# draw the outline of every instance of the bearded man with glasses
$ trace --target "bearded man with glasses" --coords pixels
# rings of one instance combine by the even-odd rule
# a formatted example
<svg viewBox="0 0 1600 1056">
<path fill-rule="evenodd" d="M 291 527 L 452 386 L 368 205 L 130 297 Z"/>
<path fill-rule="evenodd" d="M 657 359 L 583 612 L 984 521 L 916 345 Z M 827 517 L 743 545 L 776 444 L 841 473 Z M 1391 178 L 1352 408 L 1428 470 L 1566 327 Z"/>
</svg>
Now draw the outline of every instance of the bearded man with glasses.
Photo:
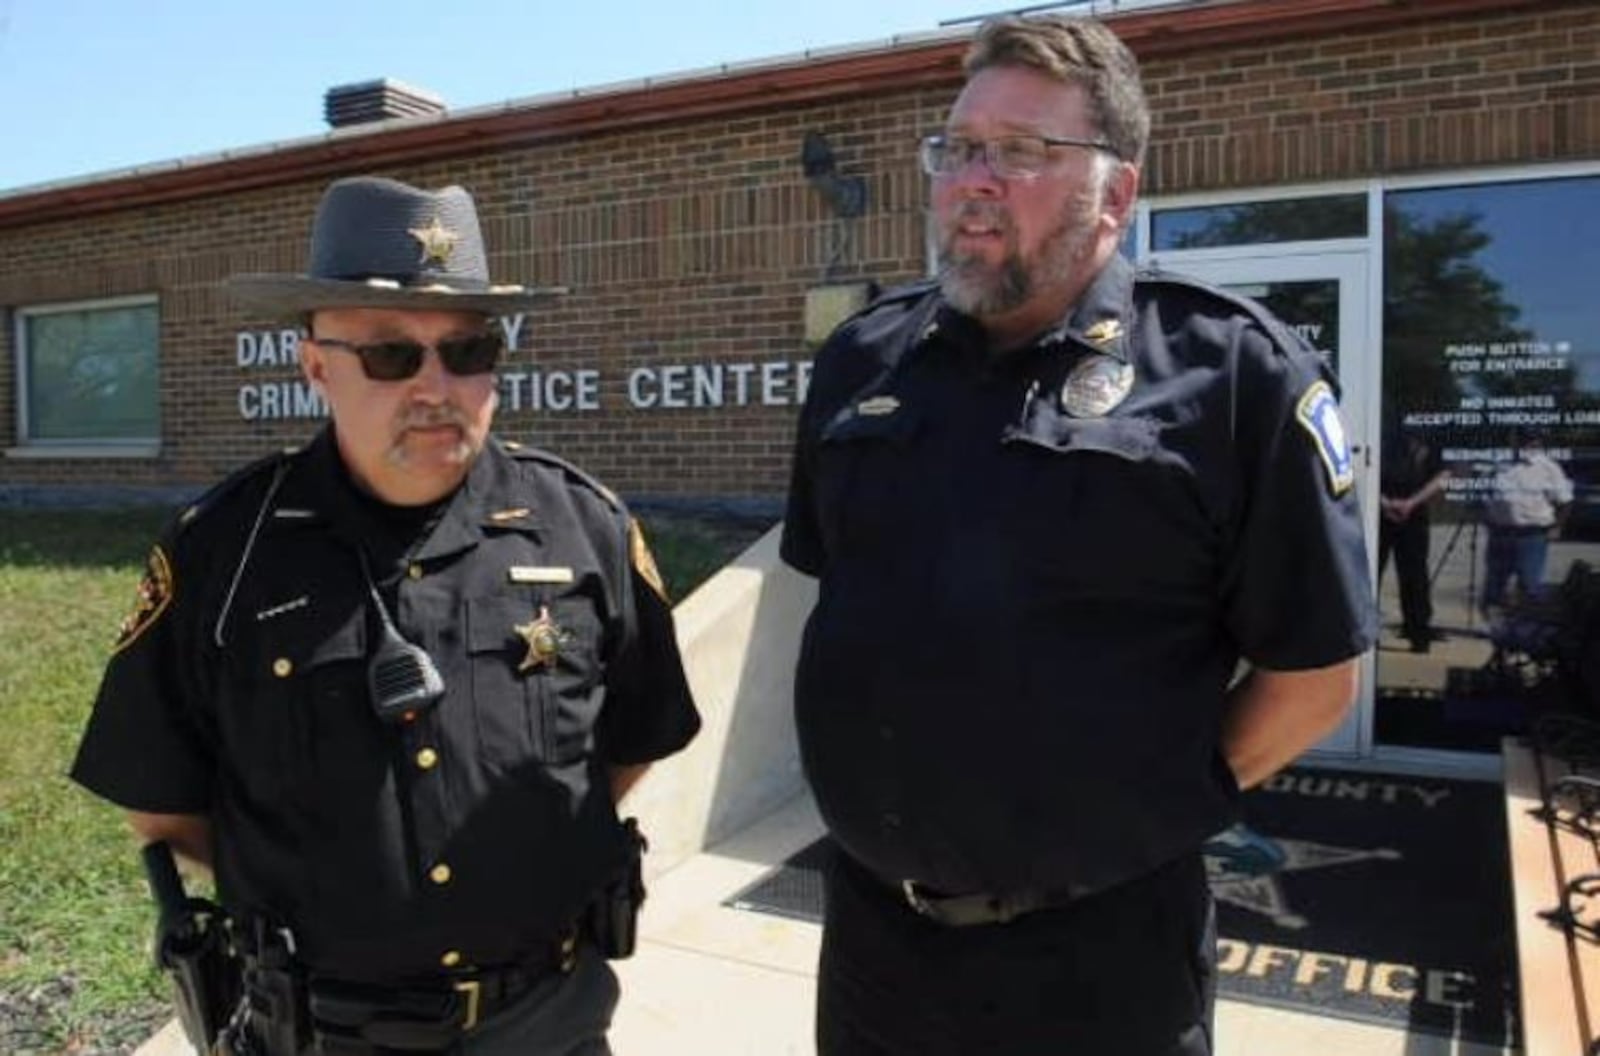
<svg viewBox="0 0 1600 1056">
<path fill-rule="evenodd" d="M 663 586 L 639 528 L 615 495 L 566 461 L 491 435 L 503 341 L 494 315 L 543 303 L 549 292 L 491 283 L 474 201 L 459 186 L 431 192 L 382 178 L 341 179 L 325 192 L 312 227 L 310 274 L 236 276 L 232 290 L 259 314 L 302 320 L 301 370 L 331 410 L 331 421 L 303 448 L 266 458 L 236 473 L 178 516 L 152 551 L 136 607 L 122 627 L 71 776 L 128 811 L 135 831 L 215 871 L 220 908 L 208 934 L 225 951 L 198 995 L 179 987 L 186 1028 L 199 1049 L 290 1056 L 303 1052 L 602 1055 L 618 989 L 606 959 L 630 953 L 642 840 L 615 805 L 652 761 L 683 748 L 698 729 Z"/>
<path fill-rule="evenodd" d="M 1357 660 L 1373 641 L 1374 615 L 1351 457 L 1326 361 L 1257 304 L 1174 275 L 1134 268 L 1117 250 L 1133 214 L 1150 121 L 1134 57 L 1108 28 L 1092 20 L 997 19 L 980 28 L 944 131 L 921 144 L 939 250 L 937 280 L 886 295 L 841 326 L 819 352 L 799 427 L 782 556 L 821 585 L 802 645 L 794 689 L 802 763 L 837 850 L 827 881 L 816 1032 L 822 1056 L 1034 1056 L 1196 1056 L 1211 1053 L 1216 938 L 1201 845 L 1234 819 L 1236 799 L 1337 726 L 1356 694 Z"/>
</svg>

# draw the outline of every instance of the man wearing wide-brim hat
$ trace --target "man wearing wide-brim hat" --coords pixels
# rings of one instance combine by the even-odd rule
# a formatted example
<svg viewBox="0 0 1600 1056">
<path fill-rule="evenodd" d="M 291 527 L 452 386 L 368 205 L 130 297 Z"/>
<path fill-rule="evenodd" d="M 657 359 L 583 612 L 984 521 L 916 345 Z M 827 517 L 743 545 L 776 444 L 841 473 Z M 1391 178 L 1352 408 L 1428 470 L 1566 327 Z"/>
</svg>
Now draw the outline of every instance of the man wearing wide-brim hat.
<svg viewBox="0 0 1600 1056">
<path fill-rule="evenodd" d="M 274 1056 L 302 1051 L 602 1054 L 618 987 L 605 958 L 625 953 L 640 842 L 614 804 L 650 762 L 683 748 L 698 728 L 661 583 L 639 529 L 614 495 L 567 462 L 491 434 L 502 339 L 494 314 L 536 305 L 552 292 L 491 283 L 473 200 L 459 187 L 434 192 L 364 176 L 333 183 L 316 211 L 307 275 L 239 275 L 230 287 L 253 312 L 302 321 L 301 367 L 332 419 L 303 449 L 268 457 L 225 480 L 175 519 L 152 550 L 136 606 L 123 626 L 73 769 L 75 780 L 128 810 L 137 833 L 212 868 L 246 983 L 228 1041 Z"/>
</svg>

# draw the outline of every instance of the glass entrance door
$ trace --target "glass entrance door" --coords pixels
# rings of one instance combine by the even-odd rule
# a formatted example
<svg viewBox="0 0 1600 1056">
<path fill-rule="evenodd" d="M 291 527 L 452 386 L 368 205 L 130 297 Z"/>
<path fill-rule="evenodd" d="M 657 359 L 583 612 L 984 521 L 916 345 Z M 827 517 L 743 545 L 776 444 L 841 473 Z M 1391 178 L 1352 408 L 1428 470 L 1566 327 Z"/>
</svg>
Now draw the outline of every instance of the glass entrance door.
<svg viewBox="0 0 1600 1056">
<path fill-rule="evenodd" d="M 1372 479 L 1374 438 L 1370 431 L 1376 404 L 1376 359 L 1366 251 L 1326 252 L 1260 252 L 1262 247 L 1253 247 L 1255 255 L 1242 255 L 1238 250 L 1161 253 L 1157 258 L 1162 267 L 1206 281 L 1257 300 L 1331 358 L 1342 389 L 1341 413 L 1351 443 L 1371 555 L 1376 552 L 1376 481 Z M 1373 741 L 1373 656 L 1363 658 L 1362 695 L 1344 723 L 1313 750 L 1317 755 L 1347 758 L 1369 754 Z"/>
</svg>

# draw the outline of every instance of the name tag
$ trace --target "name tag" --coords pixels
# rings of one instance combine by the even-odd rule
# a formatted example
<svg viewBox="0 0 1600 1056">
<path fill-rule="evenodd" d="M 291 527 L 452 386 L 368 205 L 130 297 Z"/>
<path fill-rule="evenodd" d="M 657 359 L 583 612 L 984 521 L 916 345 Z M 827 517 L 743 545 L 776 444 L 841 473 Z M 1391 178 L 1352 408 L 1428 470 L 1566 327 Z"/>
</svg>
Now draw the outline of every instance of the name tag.
<svg viewBox="0 0 1600 1056">
<path fill-rule="evenodd" d="M 571 567 L 553 566 L 512 566 L 509 570 L 510 582 L 521 584 L 534 583 L 571 583 L 575 577 Z"/>
</svg>

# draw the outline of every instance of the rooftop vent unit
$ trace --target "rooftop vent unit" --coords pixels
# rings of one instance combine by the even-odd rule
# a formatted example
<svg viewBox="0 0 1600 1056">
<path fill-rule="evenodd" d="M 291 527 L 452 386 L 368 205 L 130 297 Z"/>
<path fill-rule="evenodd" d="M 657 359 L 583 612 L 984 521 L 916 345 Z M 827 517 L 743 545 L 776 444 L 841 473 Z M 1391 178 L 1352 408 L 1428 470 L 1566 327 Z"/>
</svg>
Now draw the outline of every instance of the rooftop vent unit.
<svg viewBox="0 0 1600 1056">
<path fill-rule="evenodd" d="M 385 78 L 329 88 L 325 96 L 325 119 L 330 126 L 336 128 L 400 118 L 442 114 L 446 109 L 444 101 L 433 93 Z"/>
</svg>

